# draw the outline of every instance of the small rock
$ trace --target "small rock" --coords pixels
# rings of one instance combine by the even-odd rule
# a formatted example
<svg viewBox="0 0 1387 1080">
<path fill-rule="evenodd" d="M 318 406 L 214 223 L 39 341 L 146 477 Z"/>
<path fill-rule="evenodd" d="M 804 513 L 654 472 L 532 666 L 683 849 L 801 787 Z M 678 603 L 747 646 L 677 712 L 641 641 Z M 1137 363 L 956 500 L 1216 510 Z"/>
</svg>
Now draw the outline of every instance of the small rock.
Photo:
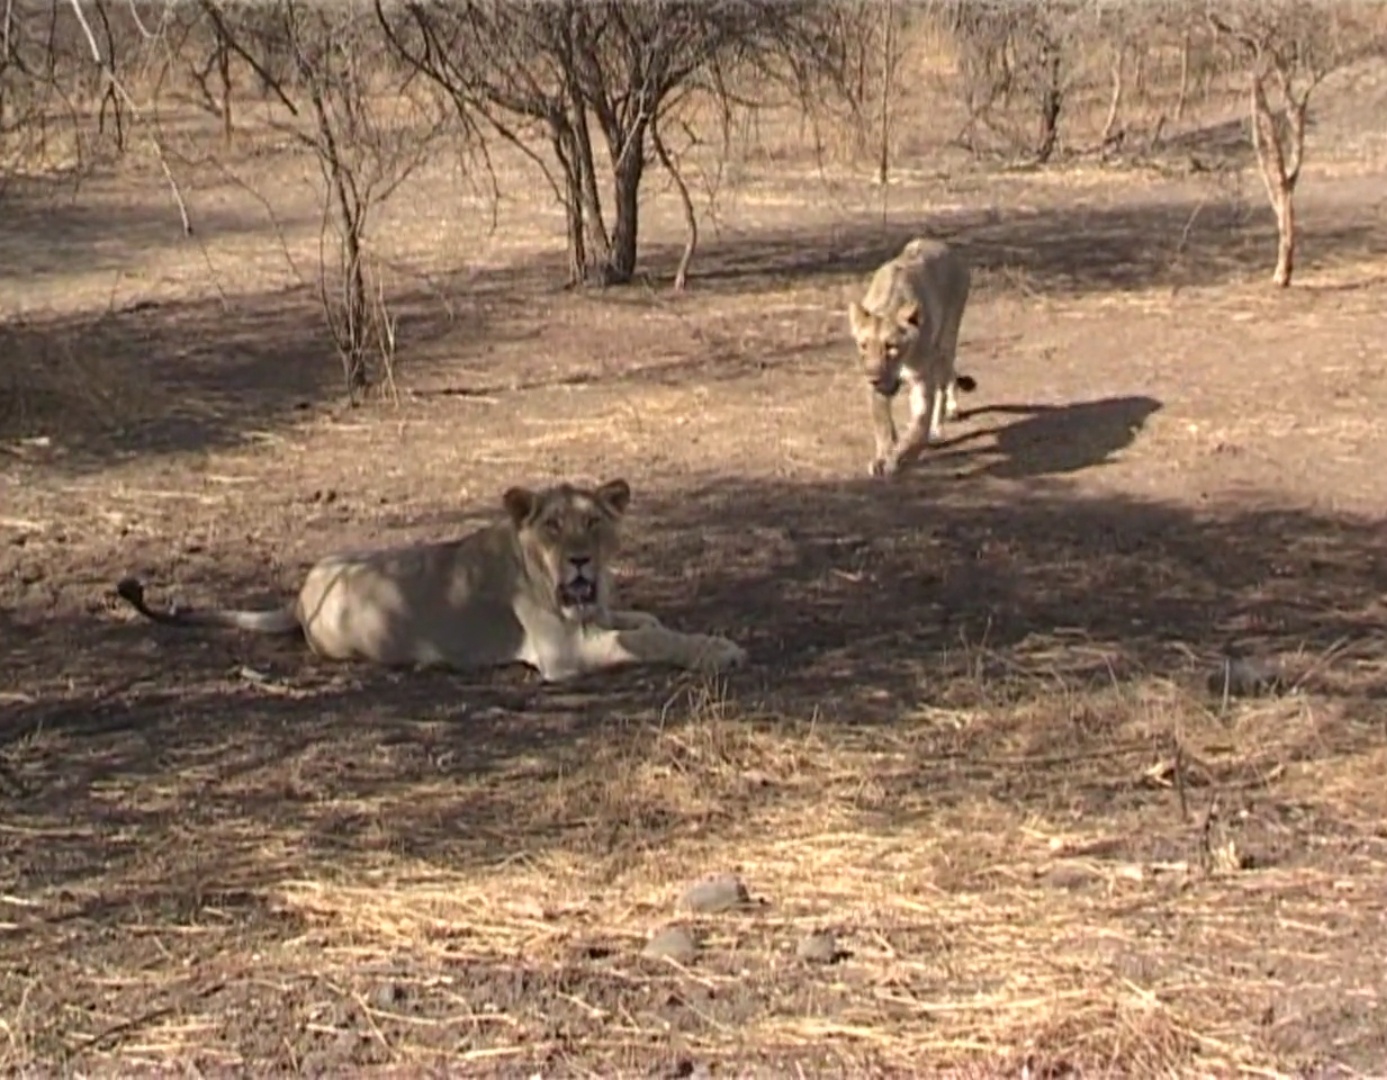
<svg viewBox="0 0 1387 1080">
<path fill-rule="evenodd" d="M 1060 863 L 1051 868 L 1038 877 L 1041 883 L 1053 888 L 1069 890 L 1078 890 L 1092 884 L 1098 879 L 1099 875 L 1087 866 L 1073 863 Z"/>
<path fill-rule="evenodd" d="M 381 1008 L 392 1008 L 404 1002 L 408 995 L 406 988 L 398 983 L 390 982 L 381 985 L 377 988 L 374 996 L 376 1005 Z"/>
<path fill-rule="evenodd" d="M 827 964 L 836 962 L 841 956 L 836 937 L 831 931 L 818 931 L 809 934 L 799 941 L 796 948 L 796 954 L 799 959 L 814 963 Z"/>
<path fill-rule="evenodd" d="M 749 906 L 751 902 L 747 888 L 740 879 L 732 875 L 722 875 L 704 880 L 690 887 L 681 899 L 681 905 L 691 911 L 702 913 L 716 913 Z"/>
<path fill-rule="evenodd" d="M 690 930 L 684 926 L 673 925 L 663 928 L 655 933 L 642 951 L 643 956 L 654 959 L 668 958 L 683 963 L 688 963 L 695 958 L 699 950 L 698 943 Z"/>
</svg>

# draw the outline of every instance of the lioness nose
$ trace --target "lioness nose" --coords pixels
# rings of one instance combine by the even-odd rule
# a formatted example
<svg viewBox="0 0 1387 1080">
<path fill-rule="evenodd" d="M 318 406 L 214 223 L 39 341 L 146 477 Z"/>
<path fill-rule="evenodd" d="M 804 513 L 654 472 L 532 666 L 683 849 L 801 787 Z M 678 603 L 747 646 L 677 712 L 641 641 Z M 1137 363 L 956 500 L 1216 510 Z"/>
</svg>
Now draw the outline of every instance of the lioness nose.
<svg viewBox="0 0 1387 1080">
<path fill-rule="evenodd" d="M 569 557 L 570 564 L 577 569 L 583 569 L 591 562 L 591 558 L 585 555 L 573 555 Z"/>
</svg>

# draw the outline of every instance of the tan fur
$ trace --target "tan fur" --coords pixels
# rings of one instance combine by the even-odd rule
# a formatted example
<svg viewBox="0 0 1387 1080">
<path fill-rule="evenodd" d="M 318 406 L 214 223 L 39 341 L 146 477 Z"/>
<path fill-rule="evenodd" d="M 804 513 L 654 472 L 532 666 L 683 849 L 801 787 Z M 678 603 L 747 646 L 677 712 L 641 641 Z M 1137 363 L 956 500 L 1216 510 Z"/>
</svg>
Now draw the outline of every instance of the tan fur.
<svg viewBox="0 0 1387 1080">
<path fill-rule="evenodd" d="M 747 659 L 743 648 L 723 638 L 672 631 L 646 612 L 615 610 L 609 566 L 619 544 L 619 523 L 630 500 L 630 488 L 624 480 L 614 480 L 592 490 L 563 484 L 539 491 L 516 487 L 504 493 L 506 519 L 453 542 L 327 556 L 311 568 L 294 603 L 273 611 L 187 610 L 154 611 L 145 603 L 141 583 L 129 578 L 117 585 L 118 594 L 147 617 L 166 624 L 218 626 L 268 633 L 302 633 L 315 654 L 332 660 L 364 660 L 392 666 L 440 666 L 463 670 L 520 662 L 536 668 L 547 682 L 628 664 L 667 664 L 712 672 L 738 666 Z"/>
<path fill-rule="evenodd" d="M 957 416 L 956 388 L 970 392 L 976 385 L 972 377 L 956 375 L 955 364 L 960 325 L 971 287 L 971 271 L 965 260 L 944 242 L 917 237 L 874 273 L 862 302 L 850 303 L 848 315 L 861 366 L 870 386 L 870 406 L 876 450 L 868 469 L 872 476 L 890 476 L 898 471 L 902 463 L 926 444 L 940 441 L 942 421 Z M 909 390 L 911 420 L 903 438 L 898 441 L 892 414 L 892 400 L 904 384 Z"/>
</svg>

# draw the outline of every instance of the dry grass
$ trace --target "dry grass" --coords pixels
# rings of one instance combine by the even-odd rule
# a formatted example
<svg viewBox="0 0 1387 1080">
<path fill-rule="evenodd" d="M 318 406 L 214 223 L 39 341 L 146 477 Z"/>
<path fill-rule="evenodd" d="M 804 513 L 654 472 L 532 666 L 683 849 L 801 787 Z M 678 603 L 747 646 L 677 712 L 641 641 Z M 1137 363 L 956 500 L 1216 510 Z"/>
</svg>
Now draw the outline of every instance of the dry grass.
<svg viewBox="0 0 1387 1080">
<path fill-rule="evenodd" d="M 243 849 L 251 881 L 294 934 L 233 947 L 229 934 L 238 914 L 216 900 L 239 885 L 223 873 L 192 919 L 147 913 L 121 930 L 167 949 L 167 963 L 70 975 L 124 1005 L 61 1024 L 62 1040 L 89 1069 L 171 1061 L 243 1063 L 224 1025 L 226 986 L 242 979 L 306 1017 L 297 1043 L 344 1031 L 343 1007 L 390 1064 L 537 1062 L 580 1029 L 587 1069 L 620 1068 L 669 1037 L 664 998 L 687 1002 L 678 1040 L 681 1055 L 734 1067 L 748 1055 L 883 1071 L 1082 1069 L 1087 1073 L 1282 1075 L 1278 1028 L 1307 1021 L 1272 1010 L 1298 984 L 1330 979 L 1352 941 L 1345 908 L 1381 911 L 1387 853 L 1371 842 L 1386 806 L 1380 793 L 1381 748 L 1350 760 L 1305 760 L 1304 743 L 1350 734 L 1354 723 L 1329 704 L 1301 698 L 1239 707 L 1217 717 L 1203 698 L 1167 682 L 1136 682 L 1101 691 L 1026 681 L 1005 687 L 977 685 L 975 709 L 933 710 L 882 729 L 750 715 L 709 687 L 678 695 L 660 723 L 615 720 L 581 753 L 505 777 L 409 785 L 370 805 L 335 797 L 322 776 L 309 796 L 313 817 L 372 815 L 385 834 L 331 858 L 304 862 L 291 817 L 266 806 L 273 827 L 199 838 L 213 849 Z M 464 840 L 490 855 L 459 869 L 397 851 L 394 821 L 427 820 L 430 807 L 466 802 L 481 785 L 505 803 L 504 828 Z M 151 812 L 224 796 L 234 754 L 211 768 L 170 778 L 160 791 L 113 782 L 102 797 Z M 749 913 L 691 918 L 676 913 L 681 890 L 705 871 L 738 871 L 764 905 Z M 1265 819 L 1264 797 L 1325 824 L 1316 843 L 1340 849 L 1333 870 L 1277 855 L 1277 825 Z M 691 967 L 640 959 L 644 938 L 674 918 L 701 929 L 705 953 Z M 5 1019 L 12 1066 L 40 1058 L 54 1018 L 24 1013 L 22 1006 Z M 832 968 L 810 969 L 793 957 L 797 940 L 824 927 L 835 931 L 848 956 Z M 71 893 L 6 897 L 24 928 Z M 100 887 L 108 902 L 141 884 L 109 874 Z M 562 1007 L 573 1031 L 546 1034 L 547 1012 Z M 522 971 L 532 999 L 507 989 Z M 45 834 L 60 847 L 82 830 Z"/>
<path fill-rule="evenodd" d="M 0 1068 L 119 1074 L 175 1069 L 631 1075 L 712 1065 L 727 1074 L 1276 1075 L 1379 1057 L 1386 812 L 1379 547 L 1384 255 L 1369 184 L 1329 183 L 1337 162 L 1307 176 L 1304 288 L 1270 298 L 1258 252 L 1270 232 L 1229 183 L 1066 168 L 1028 174 L 904 169 L 882 226 L 878 191 L 850 168 L 826 169 L 781 128 L 738 162 L 687 297 L 649 286 L 594 299 L 557 291 L 554 208 L 518 198 L 496 206 L 498 229 L 459 211 L 452 173 L 425 169 L 383 218 L 380 253 L 400 269 L 411 392 L 400 407 L 344 412 L 327 402 L 333 362 L 291 266 L 314 258 L 316 219 L 301 159 L 203 163 L 194 210 L 213 224 L 195 245 L 165 244 L 158 190 L 119 178 L 82 195 L 90 216 L 53 217 L 42 267 L 6 282 L 14 307 L 50 315 L 8 325 L 7 442 L 0 457 L 0 627 L 7 658 L 0 694 Z M 497 491 L 519 479 L 621 472 L 637 485 L 629 582 L 644 606 L 748 640 L 757 664 L 725 685 L 643 673 L 576 688 L 324 667 L 270 643 L 154 634 L 111 613 L 109 583 L 137 567 L 189 598 L 261 596 L 327 548 L 438 535 L 492 514 Z M 960 441 L 887 498 L 862 486 L 856 381 L 842 361 L 842 304 L 879 248 L 926 224 L 970 243 L 981 269 L 964 345 L 985 386 Z M 1232 639 L 1289 660 L 1300 679 L 1289 696 L 1223 703 L 1203 683 Z M 750 912 L 694 917 L 677 904 L 690 882 L 720 870 L 740 873 L 759 902 Z M 704 950 L 687 966 L 639 955 L 649 934 L 673 921 L 694 926 Z M 660 195 L 646 215 L 657 270 L 679 238 L 677 207 Z M 801 938 L 830 928 L 847 955 L 824 967 L 797 958 Z M 252 170 L 280 193 L 273 220 L 244 187 Z"/>
</svg>

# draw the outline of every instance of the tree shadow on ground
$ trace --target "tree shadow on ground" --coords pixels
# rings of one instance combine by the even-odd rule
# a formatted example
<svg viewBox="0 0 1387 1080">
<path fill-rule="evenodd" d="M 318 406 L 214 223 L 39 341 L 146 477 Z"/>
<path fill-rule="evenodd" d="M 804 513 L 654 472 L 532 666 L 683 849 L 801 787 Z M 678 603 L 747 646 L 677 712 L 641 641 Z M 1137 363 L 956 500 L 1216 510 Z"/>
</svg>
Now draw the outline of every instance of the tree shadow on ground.
<svg viewBox="0 0 1387 1080">
<path fill-rule="evenodd" d="M 1269 211 L 1184 190 L 1148 201 L 993 211 L 953 211 L 894 222 L 887 232 L 876 222 L 855 217 L 832 226 L 749 231 L 704 245 L 696 261 L 689 291 L 675 296 L 658 287 L 678 261 L 677 247 L 652 245 L 643 252 L 644 286 L 581 294 L 553 302 L 574 312 L 581 304 L 625 320 L 619 333 L 629 359 L 560 365 L 519 355 L 506 358 L 506 377 L 463 378 L 434 393 L 484 397 L 515 390 L 602 383 L 669 384 L 737 379 L 821 354 L 829 346 L 812 317 L 787 333 L 769 330 L 777 320 L 735 315 L 743 309 L 723 309 L 724 300 L 817 285 L 826 294 L 864 289 L 868 275 L 919 232 L 947 237 L 969 256 L 979 274 L 979 294 L 992 282 L 1030 294 L 1075 297 L 1157 287 L 1172 289 L 1226 285 L 1264 277 L 1275 256 L 1275 226 Z M 1387 230 L 1377 214 L 1350 202 L 1327 183 L 1302 195 L 1302 273 L 1322 262 L 1378 259 L 1387 254 Z M 483 275 L 474 283 L 494 298 L 486 303 L 496 329 L 513 319 L 533 328 L 537 312 L 521 305 L 506 307 L 498 298 L 555 292 L 552 267 L 537 259 Z M 643 312 L 683 315 L 683 325 L 697 327 L 689 354 L 673 357 L 639 322 Z M 458 345 L 458 355 L 484 354 L 491 345 L 475 337 Z M 846 340 L 845 331 L 835 329 L 835 340 Z"/>
<path fill-rule="evenodd" d="M 877 222 L 858 219 L 830 227 L 753 231 L 705 246 L 690 273 L 690 289 L 738 293 L 778 290 L 796 280 L 814 276 L 865 286 L 865 279 L 914 235 L 936 235 L 956 244 L 982 273 L 1019 277 L 1027 290 L 1049 295 L 1079 295 L 1157 287 L 1196 287 L 1218 285 L 1270 273 L 1276 250 L 1275 222 L 1269 207 L 1258 204 L 1250 215 L 1245 203 L 1173 192 L 1168 198 L 1103 205 L 1086 204 L 1028 209 L 952 211 L 893 221 L 888 232 Z M 1331 253 L 1336 260 L 1378 258 L 1387 253 L 1387 227 L 1369 207 L 1348 209 L 1309 189 L 1299 198 L 1301 273 Z M 645 264 L 656 278 L 668 277 L 679 256 L 677 247 L 651 247 Z"/>
<path fill-rule="evenodd" d="M 754 665 L 728 679 L 729 695 L 749 713 L 813 721 L 822 730 L 922 724 L 928 710 L 991 709 L 1011 698 L 1126 685 L 1133 678 L 1169 680 L 1214 703 L 1204 683 L 1228 647 L 1305 664 L 1308 689 L 1381 711 L 1387 656 L 1380 633 L 1387 590 L 1387 546 L 1375 521 L 1279 508 L 1188 508 L 1113 496 L 1079 498 L 1059 481 L 1029 495 L 988 479 L 961 486 L 925 466 L 890 483 L 721 480 L 678 494 L 637 490 L 624 598 L 676 627 L 728 633 L 749 646 Z M 386 850 L 460 866 L 542 851 L 568 834 L 571 810 L 536 811 L 559 778 L 584 775 L 624 723 L 668 728 L 708 719 L 696 704 L 703 682 L 680 672 L 628 671 L 549 688 L 521 669 L 472 677 L 319 663 L 296 641 L 174 630 L 99 614 L 10 620 L 3 627 L 13 660 L 1 690 L 29 694 L 7 708 L 0 745 L 0 784 L 7 821 L 84 821 L 61 858 L 50 843 L 25 871 L 43 881 L 92 880 L 138 854 L 142 834 L 168 824 L 254 838 L 228 844 L 246 860 L 222 876 L 241 888 L 294 862 Z M 231 596 L 250 570 L 210 567 L 184 588 Z M 958 733 L 946 725 L 921 737 L 956 755 Z M 642 823 L 653 846 L 672 819 Z M 282 855 L 267 861 L 258 845 L 272 833 Z"/>
<path fill-rule="evenodd" d="M 1058 675 L 1103 681 L 1119 672 L 1184 670 L 1194 657 L 1203 672 L 1226 647 L 1270 654 L 1318 652 L 1351 644 L 1372 654 L 1387 585 L 1387 546 L 1375 521 L 1277 508 L 1190 508 L 1123 497 L 1077 498 L 1059 481 L 1033 481 L 1031 493 L 985 480 L 959 485 L 946 463 L 927 460 L 889 484 L 865 478 L 821 485 L 720 480 L 673 500 L 637 493 L 637 506 L 656 523 L 649 549 L 674 564 L 721 567 L 656 594 L 655 609 L 671 607 L 692 625 L 718 625 L 748 638 L 756 655 L 776 672 L 793 669 L 791 700 L 838 700 L 887 720 L 906 701 L 928 700 L 942 668 L 990 657 L 1003 668 L 1033 656 Z M 1019 455 L 1000 471 L 1027 473 Z"/>
<path fill-rule="evenodd" d="M 110 194 L 100 179 L 81 184 L 43 179 L 10 180 L 4 189 L 0 218 L 0 285 L 51 275 L 58 278 L 74 273 L 117 272 L 127 270 L 152 250 L 198 243 L 184 234 L 177 207 L 172 200 L 137 200 Z M 204 205 L 194 195 L 188 208 L 197 235 L 231 236 L 266 232 L 268 223 L 262 209 Z"/>
<path fill-rule="evenodd" d="M 616 329 L 627 346 L 610 357 L 578 349 L 577 358 L 528 345 L 552 337 L 555 320 L 582 322 L 587 301 L 558 290 L 536 262 L 452 281 L 455 303 L 445 304 L 435 292 L 414 292 L 394 300 L 407 362 L 424 358 L 446 338 L 450 366 L 472 371 L 438 392 L 486 396 L 542 386 L 625 381 L 663 384 L 737 377 L 825 348 L 821 332 L 768 325 L 756 338 L 737 333 L 718 308 L 725 296 L 784 288 L 811 277 L 831 288 L 861 286 L 867 274 L 918 230 L 955 236 L 983 272 L 1018 281 L 1028 291 L 1064 295 L 1163 285 L 1171 287 L 1223 283 L 1265 268 L 1274 232 L 1266 214 L 1247 226 L 1237 206 L 1174 197 L 1142 204 L 1017 211 L 1002 217 L 972 211 L 899 224 L 886 236 L 877 225 L 854 220 L 836 228 L 754 233 L 709 246 L 700 258 L 693 292 L 675 302 L 658 293 L 610 292 L 595 303 L 629 310 L 630 322 Z M 68 469 L 96 467 L 123 456 L 232 445 L 300 415 L 323 400 L 343 400 L 341 373 L 311 291 L 298 289 L 230 300 L 157 304 L 98 316 L 0 324 L 0 349 L 12 359 L 0 383 L 0 436 L 50 436 Z M 1302 206 L 1307 264 L 1330 245 L 1343 259 L 1387 254 L 1387 228 L 1334 207 L 1319 213 L 1308 196 Z M 676 355 L 671 357 L 662 324 L 643 325 L 644 310 L 669 308 L 684 316 Z"/>
<path fill-rule="evenodd" d="M 627 872 L 687 879 L 757 842 L 778 847 L 784 821 L 815 821 L 831 783 L 835 828 L 907 846 L 941 820 L 953 822 L 955 847 L 921 863 L 929 888 L 953 895 L 995 891 L 998 867 L 1022 880 L 1036 861 L 1002 846 L 1030 822 L 1107 835 L 1082 861 L 1109 870 L 1197 858 L 1220 797 L 1234 812 L 1256 797 L 1236 840 L 1284 875 L 1303 866 L 1321 880 L 1377 881 L 1334 858 L 1372 858 L 1368 799 L 1354 811 L 1343 789 L 1317 802 L 1276 778 L 1316 765 L 1364 791 L 1385 743 L 1387 703 L 1369 695 L 1387 676 L 1383 623 L 1387 551 L 1378 522 L 1290 509 L 1184 508 L 1114 496 L 1082 497 L 1054 482 L 1027 496 L 1001 481 L 954 484 L 926 466 L 894 483 L 719 480 L 693 491 L 637 491 L 626 598 L 678 627 L 727 630 L 750 646 L 755 666 L 730 678 L 725 696 L 681 675 L 629 672 L 553 688 L 513 672 L 479 678 L 315 663 L 298 643 L 175 631 L 97 614 L 2 619 L 6 658 L 0 691 L 30 691 L 34 701 L 0 700 L 0 884 L 11 899 L 3 963 L 37 987 L 55 969 L 77 979 L 171 965 L 167 942 L 199 941 L 213 986 L 230 965 L 263 978 L 260 944 L 304 958 L 323 942 L 352 955 L 364 940 L 413 978 L 425 952 L 449 981 L 487 914 L 431 905 L 466 880 L 495 895 L 534 874 L 574 875 L 551 893 L 579 897 L 573 908 L 507 892 L 525 911 L 525 933 L 592 941 L 580 897 L 590 889 L 638 906 Z M 1222 727 L 1213 695 L 1197 697 L 1210 657 L 1231 639 L 1265 654 L 1303 649 L 1326 662 L 1307 686 L 1317 698 L 1297 715 L 1271 712 L 1261 726 Z M 1247 745 L 1262 732 L 1277 745 L 1190 779 L 1192 805 L 1210 808 L 1203 825 L 1180 818 L 1172 792 L 1144 782 L 1175 732 L 1195 725 Z M 229 562 L 186 586 L 231 595 L 254 576 L 250 564 Z M 808 864 L 794 911 L 836 910 L 841 901 Z M 1004 830 L 973 859 L 959 860 L 959 818 Z M 346 918 L 346 905 L 396 898 L 404 926 Z M 1187 705 L 1164 713 L 1141 697 L 1153 686 L 1185 688 Z M 1160 881 L 1139 902 L 1162 922 L 1180 914 Z M 870 738 L 870 771 L 842 779 Z M 1381 1048 L 1375 1032 L 1350 1048 L 1366 1060 Z M 345 889 L 323 912 L 304 897 Z M 1188 941 L 1168 961 L 1184 976 Z M 746 753 L 750 731 L 771 751 Z M 1295 720 L 1293 735 L 1265 727 Z M 1139 753 L 1113 757 L 1132 738 Z"/>
<path fill-rule="evenodd" d="M 47 463 L 78 472 L 131 456 L 205 450 L 234 445 L 330 401 L 346 403 L 344 376 L 315 296 L 305 288 L 230 299 L 148 304 L 102 315 L 0 322 L 0 350 L 7 358 L 7 369 L 0 377 L 0 438 L 47 438 L 53 448 Z M 393 312 L 409 326 L 410 341 L 425 343 L 447 332 L 453 320 L 433 295 L 415 294 L 396 298 Z"/>
</svg>

